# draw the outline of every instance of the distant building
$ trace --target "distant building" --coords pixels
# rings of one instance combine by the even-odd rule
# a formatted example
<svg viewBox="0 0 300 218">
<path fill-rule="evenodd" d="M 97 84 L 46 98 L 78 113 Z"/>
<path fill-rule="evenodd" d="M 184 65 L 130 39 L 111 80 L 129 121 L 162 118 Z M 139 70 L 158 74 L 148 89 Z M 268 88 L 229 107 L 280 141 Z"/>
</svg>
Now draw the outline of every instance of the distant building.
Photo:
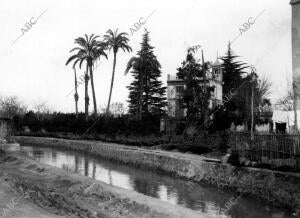
<svg viewBox="0 0 300 218">
<path fill-rule="evenodd" d="M 180 119 L 185 117 L 186 110 L 181 107 L 179 103 L 180 96 L 182 95 L 185 88 L 185 84 L 183 80 L 179 79 L 175 76 L 171 75 L 168 75 L 167 82 L 167 89 L 168 111 L 168 117 L 173 118 Z M 223 77 L 222 66 L 218 59 L 211 65 L 211 69 L 207 73 L 207 85 L 215 87 L 214 91 L 211 95 L 211 99 L 209 101 L 209 108 L 212 109 L 221 104 L 222 104 L 223 91 L 222 89 Z M 199 85 L 204 84 L 203 78 L 199 81 Z"/>
<path fill-rule="evenodd" d="M 177 131 L 180 132 L 181 128 L 184 127 L 186 111 L 186 109 L 182 108 L 179 102 L 180 97 L 183 93 L 185 88 L 185 82 L 173 75 L 168 75 L 167 82 L 167 91 L 168 111 L 168 115 L 167 119 L 163 119 L 161 123 L 161 131 L 165 131 L 168 135 L 172 135 L 177 133 Z M 214 91 L 211 95 L 209 102 L 209 108 L 213 109 L 224 102 L 222 101 L 223 95 L 223 91 L 222 87 L 223 81 L 223 73 L 222 64 L 217 60 L 211 65 L 211 69 L 207 73 L 207 85 L 215 87 Z M 199 85 L 203 85 L 204 81 L 203 78 L 199 81 Z"/>
</svg>

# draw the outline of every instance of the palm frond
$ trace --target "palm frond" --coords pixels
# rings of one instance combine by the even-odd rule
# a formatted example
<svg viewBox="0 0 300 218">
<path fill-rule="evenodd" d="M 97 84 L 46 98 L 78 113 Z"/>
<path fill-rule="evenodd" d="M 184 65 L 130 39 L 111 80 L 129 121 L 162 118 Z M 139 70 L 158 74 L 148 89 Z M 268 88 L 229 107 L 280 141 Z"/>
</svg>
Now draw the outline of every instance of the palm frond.
<svg viewBox="0 0 300 218">
<path fill-rule="evenodd" d="M 81 59 L 79 58 L 75 60 L 73 64 L 73 68 L 75 68 L 77 64 Z"/>
<path fill-rule="evenodd" d="M 85 59 L 82 58 L 80 61 L 79 66 L 80 70 L 82 65 L 82 64 Z"/>
<path fill-rule="evenodd" d="M 104 40 L 107 44 L 108 49 L 109 51 L 113 49 L 113 53 L 117 53 L 119 49 L 121 49 L 125 52 L 131 52 L 132 50 L 130 46 L 128 44 L 129 39 L 127 37 L 128 34 L 124 32 L 118 33 L 118 29 L 117 28 L 114 32 L 110 29 L 109 29 L 104 36 Z"/>
<path fill-rule="evenodd" d="M 76 47 L 72 49 L 71 48 L 70 53 L 77 50 L 82 50 L 82 48 L 78 47 Z"/>
<path fill-rule="evenodd" d="M 72 55 L 71 58 L 70 56 L 65 65 L 67 66 L 71 61 L 77 58 L 78 58 L 78 54 L 74 54 L 76 55 Z"/>
</svg>

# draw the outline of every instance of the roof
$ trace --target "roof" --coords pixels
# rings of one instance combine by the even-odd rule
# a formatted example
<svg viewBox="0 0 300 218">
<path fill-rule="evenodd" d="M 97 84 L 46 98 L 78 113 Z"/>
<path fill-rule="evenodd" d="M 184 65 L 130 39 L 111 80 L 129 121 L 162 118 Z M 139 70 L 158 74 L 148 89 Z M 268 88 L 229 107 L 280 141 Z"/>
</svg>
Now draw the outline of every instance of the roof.
<svg viewBox="0 0 300 218">
<path fill-rule="evenodd" d="M 168 74 L 167 77 L 167 81 L 177 81 L 181 79 L 177 79 L 179 78 L 175 75 Z"/>
<path fill-rule="evenodd" d="M 214 66 L 220 66 L 221 64 L 218 59 L 217 57 L 216 61 L 211 65 Z"/>
<path fill-rule="evenodd" d="M 291 0 L 290 4 L 292 5 L 300 3 L 300 0 Z"/>
</svg>

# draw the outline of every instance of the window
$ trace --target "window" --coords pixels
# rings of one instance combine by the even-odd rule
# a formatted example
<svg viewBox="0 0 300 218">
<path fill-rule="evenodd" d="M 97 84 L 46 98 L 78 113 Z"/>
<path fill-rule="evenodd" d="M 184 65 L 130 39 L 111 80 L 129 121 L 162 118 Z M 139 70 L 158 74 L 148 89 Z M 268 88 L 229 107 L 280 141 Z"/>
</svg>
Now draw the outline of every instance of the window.
<svg viewBox="0 0 300 218">
<path fill-rule="evenodd" d="M 176 93 L 181 94 L 182 94 L 184 90 L 184 86 L 176 86 Z"/>
</svg>

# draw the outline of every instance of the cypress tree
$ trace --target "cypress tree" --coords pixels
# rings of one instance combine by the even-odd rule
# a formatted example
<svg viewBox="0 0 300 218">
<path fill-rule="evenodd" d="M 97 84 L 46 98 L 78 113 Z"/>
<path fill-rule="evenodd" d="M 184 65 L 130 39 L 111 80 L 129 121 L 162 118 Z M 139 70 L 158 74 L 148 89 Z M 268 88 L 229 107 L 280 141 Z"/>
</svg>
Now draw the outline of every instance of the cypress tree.
<svg viewBox="0 0 300 218">
<path fill-rule="evenodd" d="M 228 49 L 224 57 L 220 58 L 223 62 L 222 67 L 223 65 L 223 83 L 224 81 L 223 88 L 223 93 L 225 94 L 229 93 L 231 89 L 236 89 L 242 85 L 243 81 L 243 74 L 245 74 L 244 69 L 248 68 L 245 63 L 240 62 L 235 60 L 240 56 L 236 56 L 232 50 L 231 47 L 230 42 L 228 45 Z"/>
<path fill-rule="evenodd" d="M 141 45 L 141 50 L 137 52 L 137 56 L 130 59 L 127 66 L 126 73 L 131 69 L 131 73 L 133 76 L 133 80 L 131 84 L 127 87 L 129 90 L 129 113 L 134 116 L 139 120 L 145 117 L 154 116 L 160 116 L 164 114 L 164 109 L 166 105 L 166 99 L 165 94 L 166 88 L 159 79 L 161 76 L 161 66 L 153 52 L 154 47 L 149 44 L 150 39 L 149 37 L 149 33 L 146 29 L 145 31 Z"/>
<path fill-rule="evenodd" d="M 235 121 L 238 123 L 244 122 L 247 117 L 248 112 L 247 111 L 248 100 L 249 102 L 248 95 L 249 95 L 248 90 L 249 83 L 247 77 L 244 77 L 244 74 L 246 74 L 245 69 L 249 67 L 244 63 L 236 60 L 239 56 L 235 55 L 231 48 L 230 42 L 228 45 L 228 49 L 224 57 L 220 58 L 223 62 L 222 66 L 223 68 L 223 96 L 231 96 L 230 99 L 227 99 L 225 105 L 224 105 L 228 114 L 228 117 L 230 117 L 231 121 Z M 234 95 L 231 94 L 234 93 Z"/>
</svg>

